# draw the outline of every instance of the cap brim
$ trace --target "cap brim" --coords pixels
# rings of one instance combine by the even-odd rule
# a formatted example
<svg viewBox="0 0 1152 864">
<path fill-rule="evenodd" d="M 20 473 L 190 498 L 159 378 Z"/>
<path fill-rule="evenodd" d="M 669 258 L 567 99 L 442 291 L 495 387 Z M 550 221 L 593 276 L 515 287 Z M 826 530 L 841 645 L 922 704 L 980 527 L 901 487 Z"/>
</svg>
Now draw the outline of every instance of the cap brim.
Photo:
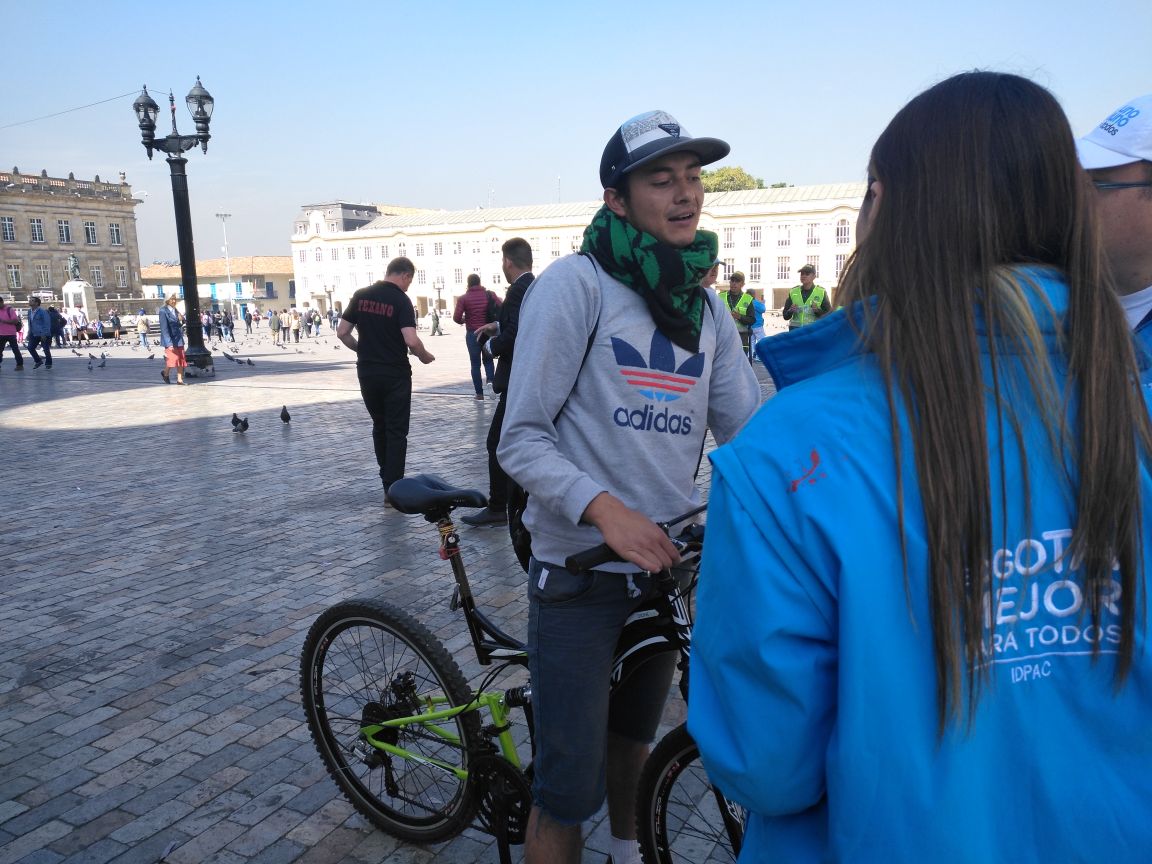
<svg viewBox="0 0 1152 864">
<path fill-rule="evenodd" d="M 1135 157 L 1106 148 L 1086 138 L 1077 139 L 1076 145 L 1080 163 L 1085 170 L 1105 169 L 1133 163 L 1141 160 Z"/>
<path fill-rule="evenodd" d="M 678 141 L 662 140 L 651 145 L 651 152 L 643 153 L 644 147 L 634 155 L 634 161 L 620 175 L 627 174 L 661 157 L 678 152 L 694 152 L 699 157 L 701 166 L 708 165 L 726 157 L 730 152 L 730 146 L 727 142 L 713 138 L 687 138 Z"/>
</svg>

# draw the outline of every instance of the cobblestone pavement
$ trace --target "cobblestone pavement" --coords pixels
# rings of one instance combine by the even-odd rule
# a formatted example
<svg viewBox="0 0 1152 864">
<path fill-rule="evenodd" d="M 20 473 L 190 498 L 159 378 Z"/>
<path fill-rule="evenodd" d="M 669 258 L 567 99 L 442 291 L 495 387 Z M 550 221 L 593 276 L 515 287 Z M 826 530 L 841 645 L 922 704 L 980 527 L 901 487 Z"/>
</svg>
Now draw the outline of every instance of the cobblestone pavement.
<svg viewBox="0 0 1152 864">
<path fill-rule="evenodd" d="M 462 618 L 448 609 L 452 572 L 437 556 L 433 526 L 383 507 L 366 414 L 359 397 L 352 356 L 326 328 L 320 339 L 277 349 L 262 328 L 236 346 L 255 366 L 216 359 L 216 375 L 182 387 L 162 384 L 159 361 L 127 346 L 79 349 L 108 355 L 105 367 L 88 369 L 88 358 L 58 348 L 54 368 L 16 372 L 10 354 L 0 368 L 0 450 L 7 499 L 0 539 L 0 863 L 166 862 L 177 863 L 496 862 L 492 838 L 474 829 L 435 847 L 404 844 L 370 827 L 340 795 L 320 764 L 303 721 L 297 682 L 300 649 L 311 621 L 329 604 L 356 596 L 375 596 L 403 606 L 443 638 L 470 679 L 479 677 Z M 452 326 L 443 338 L 425 338 L 438 362 L 416 368 L 408 472 L 434 471 L 457 485 L 486 488 L 484 439 L 495 402 L 473 400 L 462 331 Z M 525 632 L 523 580 L 503 528 L 463 529 L 462 538 L 479 603 L 514 634 Z M 608 826 L 603 819 L 591 828 L 585 861 L 604 861 Z M 231 412 L 250 418 L 247 435 L 231 433 Z M 277 416 L 286 404 L 293 418 L 286 426 Z M 669 724 L 683 707 L 671 704 Z"/>
</svg>

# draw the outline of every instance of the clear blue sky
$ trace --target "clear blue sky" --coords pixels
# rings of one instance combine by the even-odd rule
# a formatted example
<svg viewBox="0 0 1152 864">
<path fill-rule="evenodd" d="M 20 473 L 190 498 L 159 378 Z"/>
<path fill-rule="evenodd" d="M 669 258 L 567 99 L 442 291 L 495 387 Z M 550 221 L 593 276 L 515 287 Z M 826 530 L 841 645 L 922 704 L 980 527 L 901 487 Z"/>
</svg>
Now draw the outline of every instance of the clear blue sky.
<svg viewBox="0 0 1152 864">
<path fill-rule="evenodd" d="M 194 131 L 182 100 L 198 75 L 216 100 L 209 153 L 191 153 L 188 166 L 197 257 L 219 257 L 223 238 L 217 212 L 229 212 L 228 235 L 232 255 L 288 254 L 292 222 L 301 205 L 338 198 L 448 209 L 598 198 L 597 168 L 603 144 L 624 118 L 657 107 L 671 112 L 692 134 L 722 137 L 733 145 L 728 163 L 772 182 L 803 184 L 861 179 L 871 143 L 896 110 L 913 95 L 951 73 L 978 67 L 1022 73 L 1050 88 L 1065 106 L 1075 132 L 1081 135 L 1129 98 L 1152 90 L 1152 3 L 1147 0 L 973 0 L 964 3 L 735 0 L 726 3 L 538 2 L 303 3 L 202 0 L 194 4 L 56 1 L 9 10 L 0 127 L 128 93 L 120 99 L 53 118 L 0 129 L 0 167 L 113 180 L 122 169 L 135 189 L 150 193 L 137 211 L 142 260 L 177 258 L 168 167 L 161 153 L 148 163 L 130 105 L 144 83 L 165 110 L 168 90 L 175 92 L 181 133 Z"/>
</svg>

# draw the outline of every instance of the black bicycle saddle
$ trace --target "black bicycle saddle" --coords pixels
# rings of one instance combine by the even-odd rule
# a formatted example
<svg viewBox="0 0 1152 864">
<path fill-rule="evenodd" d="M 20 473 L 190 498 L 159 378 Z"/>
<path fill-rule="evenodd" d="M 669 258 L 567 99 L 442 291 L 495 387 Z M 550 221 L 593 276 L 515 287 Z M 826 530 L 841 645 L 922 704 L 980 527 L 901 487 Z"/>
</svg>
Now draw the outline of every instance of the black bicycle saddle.
<svg viewBox="0 0 1152 864">
<path fill-rule="evenodd" d="M 407 514 L 444 515 L 458 507 L 485 507 L 488 503 L 485 495 L 480 490 L 456 488 L 437 475 L 421 474 L 402 478 L 391 484 L 386 495 L 388 502 L 399 511 Z"/>
</svg>

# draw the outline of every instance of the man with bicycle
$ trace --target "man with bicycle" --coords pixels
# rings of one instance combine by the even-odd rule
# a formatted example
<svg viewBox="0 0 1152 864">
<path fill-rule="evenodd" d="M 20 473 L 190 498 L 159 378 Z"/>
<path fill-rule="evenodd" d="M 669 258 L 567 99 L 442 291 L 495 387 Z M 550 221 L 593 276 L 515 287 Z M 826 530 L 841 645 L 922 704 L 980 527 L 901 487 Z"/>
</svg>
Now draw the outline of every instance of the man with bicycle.
<svg viewBox="0 0 1152 864">
<path fill-rule="evenodd" d="M 731 438 L 757 408 L 761 394 L 730 315 L 700 281 L 717 257 L 716 235 L 697 230 L 703 199 L 699 169 L 728 155 L 729 145 L 714 138 L 692 138 L 669 114 L 654 110 L 630 119 L 618 129 L 605 148 L 600 168 L 605 203 L 585 232 L 582 252 L 556 261 L 533 283 L 524 300 L 516 350 L 520 357 L 549 357 L 549 364 L 514 364 L 498 455 L 501 466 L 531 494 L 524 519 L 534 541 L 529 574 L 529 653 L 537 736 L 532 811 L 525 848 L 527 863 L 579 861 L 582 823 L 594 815 L 607 795 L 613 864 L 638 862 L 634 810 L 635 784 L 658 725 L 674 669 L 673 654 L 652 661 L 608 699 L 612 654 L 625 620 L 655 589 L 647 573 L 677 564 L 677 550 L 656 523 L 690 510 L 699 500 L 694 481 L 707 427 L 719 442 Z M 567 556 L 606 541 L 625 561 L 577 576 L 563 568 Z"/>
</svg>

